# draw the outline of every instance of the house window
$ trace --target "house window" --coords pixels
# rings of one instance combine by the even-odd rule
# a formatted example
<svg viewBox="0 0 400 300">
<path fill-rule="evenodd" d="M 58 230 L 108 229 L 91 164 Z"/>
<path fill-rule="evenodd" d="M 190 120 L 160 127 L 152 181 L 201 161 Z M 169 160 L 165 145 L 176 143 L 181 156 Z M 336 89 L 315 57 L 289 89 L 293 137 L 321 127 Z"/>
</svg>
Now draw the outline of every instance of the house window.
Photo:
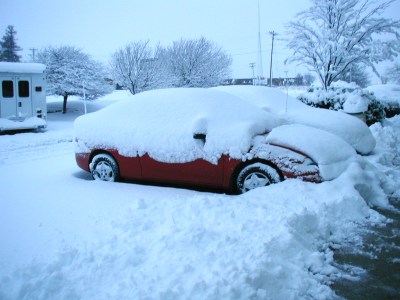
<svg viewBox="0 0 400 300">
<path fill-rule="evenodd" d="M 29 97 L 29 81 L 19 81 L 18 84 L 18 91 L 19 97 Z"/>
<path fill-rule="evenodd" d="M 9 80 L 4 80 L 6 81 L 2 81 L 2 97 L 5 98 L 13 98 L 14 96 L 13 81 Z"/>
</svg>

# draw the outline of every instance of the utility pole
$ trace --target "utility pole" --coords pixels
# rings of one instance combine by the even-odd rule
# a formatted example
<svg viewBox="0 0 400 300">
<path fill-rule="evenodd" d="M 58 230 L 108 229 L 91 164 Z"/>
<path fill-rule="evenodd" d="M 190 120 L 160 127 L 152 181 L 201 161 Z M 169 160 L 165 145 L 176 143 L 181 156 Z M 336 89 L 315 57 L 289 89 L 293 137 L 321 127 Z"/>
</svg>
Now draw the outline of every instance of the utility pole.
<svg viewBox="0 0 400 300">
<path fill-rule="evenodd" d="M 270 69 L 270 87 L 272 87 L 272 67 L 273 57 L 274 41 L 276 35 L 277 35 L 279 34 L 274 31 L 270 31 L 269 33 L 272 37 L 272 43 L 271 52 Z"/>
<path fill-rule="evenodd" d="M 260 23 L 260 7 L 259 0 L 258 1 L 258 50 L 257 65 L 258 81 L 257 85 L 260 85 L 263 77 L 262 60 L 261 40 Z"/>
<path fill-rule="evenodd" d="M 33 51 L 32 52 L 32 59 L 34 63 L 35 61 L 35 53 L 37 49 L 35 48 L 30 48 L 29 50 Z"/>
<path fill-rule="evenodd" d="M 289 86 L 288 77 L 288 70 L 283 71 L 286 73 L 285 83 L 286 89 L 286 96 L 285 111 L 287 114 L 288 106 L 288 90 Z"/>
<path fill-rule="evenodd" d="M 254 69 L 256 64 L 253 62 L 249 64 L 249 65 L 252 70 L 252 83 L 254 86 L 254 81 L 255 77 L 254 79 L 255 74 L 254 73 Z"/>
</svg>

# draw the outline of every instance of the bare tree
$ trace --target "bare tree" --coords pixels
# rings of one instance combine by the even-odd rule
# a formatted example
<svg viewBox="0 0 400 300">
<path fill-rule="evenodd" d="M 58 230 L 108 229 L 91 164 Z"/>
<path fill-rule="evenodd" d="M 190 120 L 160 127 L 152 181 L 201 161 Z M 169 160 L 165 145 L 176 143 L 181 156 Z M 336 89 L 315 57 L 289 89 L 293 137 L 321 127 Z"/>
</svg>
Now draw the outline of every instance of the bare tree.
<svg viewBox="0 0 400 300">
<path fill-rule="evenodd" d="M 308 67 L 317 74 L 325 89 L 352 65 L 370 66 L 378 74 L 373 64 L 395 57 L 400 51 L 399 40 L 400 36 L 397 31 L 400 27 L 400 21 L 395 21 L 381 17 L 381 14 L 396 0 L 386 1 L 377 6 L 372 6 L 377 2 L 373 0 L 312 0 L 312 5 L 310 9 L 297 15 L 297 20 L 289 23 L 287 27 L 291 36 L 288 45 L 294 52 L 293 56 L 286 61 L 291 62 L 295 61 Z M 385 35 L 386 40 L 376 40 L 377 35 Z"/>
<path fill-rule="evenodd" d="M 232 60 L 223 50 L 211 42 L 202 37 L 202 38 L 195 40 L 181 40 L 173 43 L 173 45 L 166 50 L 166 55 L 165 59 L 168 70 L 173 79 L 173 86 L 180 87 L 209 87 L 218 85 L 227 77 L 230 71 L 230 67 Z"/>
<path fill-rule="evenodd" d="M 154 50 L 149 46 L 149 41 L 140 41 L 131 43 L 117 51 L 111 56 L 110 65 L 112 77 L 117 83 L 129 89 L 129 91 L 133 94 L 160 87 L 164 83 L 163 66 L 160 56 L 161 49 L 158 45 Z"/>
<path fill-rule="evenodd" d="M 105 80 L 106 76 L 103 65 L 95 61 L 88 55 L 84 53 L 79 49 L 72 46 L 62 46 L 60 47 L 50 47 L 40 50 L 38 54 L 38 61 L 46 65 L 46 75 L 48 84 L 47 91 L 48 95 L 56 95 L 64 97 L 63 106 L 63 113 L 65 113 L 67 108 L 67 102 L 68 96 L 74 95 L 83 96 L 83 87 L 85 87 L 85 93 L 88 99 L 94 99 L 110 92 L 112 88 Z"/>
</svg>

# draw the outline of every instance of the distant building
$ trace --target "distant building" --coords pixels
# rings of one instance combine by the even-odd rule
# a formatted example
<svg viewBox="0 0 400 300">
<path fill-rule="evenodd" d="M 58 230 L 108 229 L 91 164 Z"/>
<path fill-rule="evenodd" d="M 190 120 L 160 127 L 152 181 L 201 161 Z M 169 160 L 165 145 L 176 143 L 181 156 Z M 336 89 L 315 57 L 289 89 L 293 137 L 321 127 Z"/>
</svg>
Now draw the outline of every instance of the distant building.
<svg viewBox="0 0 400 300">
<path fill-rule="evenodd" d="M 296 77 L 294 78 L 272 78 L 272 86 L 283 86 L 287 84 L 291 86 L 302 86 L 303 84 L 303 77 Z M 256 85 L 257 81 L 257 79 L 249 78 L 242 78 L 238 79 L 226 79 L 223 83 L 223 85 Z M 270 79 L 264 79 L 260 81 L 259 85 L 269 86 L 270 82 Z"/>
</svg>

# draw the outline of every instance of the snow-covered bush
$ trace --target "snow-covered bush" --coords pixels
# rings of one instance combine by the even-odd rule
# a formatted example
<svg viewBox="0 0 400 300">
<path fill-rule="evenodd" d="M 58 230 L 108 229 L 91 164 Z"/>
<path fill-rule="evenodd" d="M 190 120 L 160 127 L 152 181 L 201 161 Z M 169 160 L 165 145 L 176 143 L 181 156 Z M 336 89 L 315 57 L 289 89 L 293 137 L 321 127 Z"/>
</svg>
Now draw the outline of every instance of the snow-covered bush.
<svg viewBox="0 0 400 300">
<path fill-rule="evenodd" d="M 394 84 L 386 84 L 384 85 L 373 85 L 368 87 L 367 90 L 374 95 L 379 102 L 383 105 L 387 118 L 390 118 L 396 115 L 400 115 L 400 85 Z"/>
<path fill-rule="evenodd" d="M 333 85 L 327 90 L 317 87 L 312 87 L 305 93 L 298 96 L 298 99 L 304 103 L 313 107 L 323 108 L 333 110 L 342 110 L 348 113 L 365 113 L 365 122 L 369 125 L 379 122 L 386 117 L 386 113 L 387 107 L 369 91 L 365 89 L 361 89 L 354 84 L 345 84 L 340 82 Z"/>
</svg>

